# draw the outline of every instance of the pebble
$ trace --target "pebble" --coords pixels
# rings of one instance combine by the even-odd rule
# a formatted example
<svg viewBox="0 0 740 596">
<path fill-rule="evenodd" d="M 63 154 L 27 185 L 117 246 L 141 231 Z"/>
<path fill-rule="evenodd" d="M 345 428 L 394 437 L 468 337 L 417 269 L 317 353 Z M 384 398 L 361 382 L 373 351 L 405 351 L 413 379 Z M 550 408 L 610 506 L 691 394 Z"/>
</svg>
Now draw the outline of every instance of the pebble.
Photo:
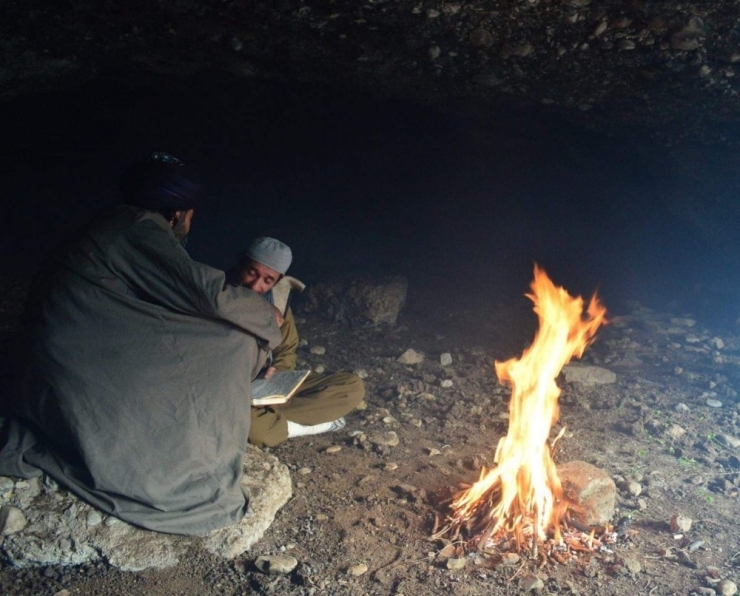
<svg viewBox="0 0 740 596">
<path fill-rule="evenodd" d="M 682 514 L 676 514 L 671 518 L 670 523 L 670 528 L 672 532 L 687 532 L 691 529 L 693 521 L 692 519 Z"/>
<path fill-rule="evenodd" d="M 673 325 L 689 327 L 693 327 L 696 323 L 696 321 L 689 318 L 685 318 L 675 317 L 670 319 L 670 323 Z"/>
<path fill-rule="evenodd" d="M 369 441 L 374 444 L 384 446 L 394 447 L 398 445 L 400 441 L 398 436 L 395 431 L 386 431 L 388 432 L 375 433 L 369 436 Z"/>
<path fill-rule="evenodd" d="M 325 522 L 329 520 L 329 516 L 328 515 L 323 513 L 320 513 L 315 516 L 316 521 L 321 522 Z"/>
<path fill-rule="evenodd" d="M 733 596 L 737 593 L 738 589 L 737 584 L 730 580 L 724 579 L 717 584 L 716 588 L 719 593 L 723 596 Z"/>
<path fill-rule="evenodd" d="M 326 453 L 329 454 L 333 454 L 338 452 L 342 450 L 342 447 L 338 445 L 332 445 L 326 449 Z"/>
<path fill-rule="evenodd" d="M 305 338 L 301 338 L 299 341 L 299 347 L 303 347 L 307 346 L 309 342 Z"/>
<path fill-rule="evenodd" d="M 626 569 L 633 575 L 638 575 L 642 570 L 641 563 L 636 559 L 630 558 L 626 558 L 624 561 Z"/>
<path fill-rule="evenodd" d="M 88 527 L 93 527 L 99 525 L 103 520 L 101 513 L 95 510 L 88 511 L 86 518 L 86 523 Z"/>
<path fill-rule="evenodd" d="M 355 369 L 354 374 L 358 376 L 358 377 L 362 379 L 366 379 L 368 377 L 368 373 L 365 369 L 359 368 L 361 369 Z"/>
<path fill-rule="evenodd" d="M 260 556 L 255 561 L 255 566 L 264 573 L 271 575 L 286 575 L 292 572 L 298 564 L 297 559 L 291 556 L 285 555 L 279 555 L 275 556 Z"/>
<path fill-rule="evenodd" d="M 665 434 L 669 437 L 673 439 L 680 439 L 686 432 L 686 430 L 680 426 L 676 424 L 672 424 L 668 429 Z"/>
<path fill-rule="evenodd" d="M 405 364 L 409 365 L 414 364 L 418 364 L 424 361 L 424 356 L 412 349 L 407 349 L 396 361 L 401 364 Z"/>
<path fill-rule="evenodd" d="M 318 373 L 316 374 L 321 374 L 325 372 L 325 366 L 321 364 L 318 365 L 313 368 L 313 372 Z"/>
<path fill-rule="evenodd" d="M 449 558 L 446 563 L 446 569 L 453 571 L 458 571 L 464 569 L 466 565 L 466 560 L 463 558 Z"/>
<path fill-rule="evenodd" d="M 686 413 L 690 412 L 690 408 L 684 403 L 680 403 L 675 406 L 675 411 L 681 413 Z"/>
<path fill-rule="evenodd" d="M 0 494 L 5 495 L 9 493 L 13 490 L 14 486 L 13 481 L 9 478 L 0 476 Z"/>
<path fill-rule="evenodd" d="M 450 379 L 445 379 L 441 381 L 440 386 L 443 388 L 449 388 L 453 386 L 453 381 Z"/>
<path fill-rule="evenodd" d="M 510 552 L 503 554 L 501 560 L 503 565 L 507 565 L 512 566 L 518 564 L 520 560 L 520 556 L 516 553 Z"/>
<path fill-rule="evenodd" d="M 311 468 L 307 467 L 303 467 L 298 470 L 298 473 L 303 476 L 311 474 L 312 471 Z"/>
<path fill-rule="evenodd" d="M 431 60 L 435 60 L 440 56 L 441 52 L 441 48 L 437 45 L 433 45 L 428 49 L 428 53 L 429 57 Z"/>
<path fill-rule="evenodd" d="M 707 406 L 714 408 L 721 408 L 722 406 L 722 402 L 718 400 L 712 399 L 707 399 L 705 403 L 706 403 Z"/>
<path fill-rule="evenodd" d="M 627 492 L 632 496 L 636 497 L 640 495 L 642 491 L 642 487 L 640 483 L 635 481 L 630 481 L 627 486 Z"/>
<path fill-rule="evenodd" d="M 358 577 L 364 575 L 368 570 L 368 566 L 365 564 L 358 564 L 351 566 L 348 570 L 348 574 L 354 577 Z"/>
<path fill-rule="evenodd" d="M 544 587 L 544 582 L 540 578 L 533 574 L 529 573 L 525 573 L 520 580 L 519 584 L 521 589 L 524 591 L 541 591 Z"/>
<path fill-rule="evenodd" d="M 384 471 L 393 471 L 397 469 L 398 468 L 398 464 L 394 462 L 388 462 L 383 466 Z"/>
<path fill-rule="evenodd" d="M 449 366 L 453 363 L 452 357 L 450 353 L 442 353 L 440 357 L 440 364 L 443 366 Z"/>
<path fill-rule="evenodd" d="M 326 348 L 322 346 L 318 345 L 310 347 L 310 352 L 311 354 L 320 355 L 324 355 L 326 352 Z"/>
<path fill-rule="evenodd" d="M 720 434 L 717 438 L 720 443 L 728 447 L 736 448 L 740 447 L 740 439 L 728 434 Z"/>
<path fill-rule="evenodd" d="M 20 509 L 12 506 L 3 506 L 0 510 L 0 534 L 5 535 L 13 534 L 21 531 L 26 527 L 27 523 L 26 517 Z"/>
</svg>

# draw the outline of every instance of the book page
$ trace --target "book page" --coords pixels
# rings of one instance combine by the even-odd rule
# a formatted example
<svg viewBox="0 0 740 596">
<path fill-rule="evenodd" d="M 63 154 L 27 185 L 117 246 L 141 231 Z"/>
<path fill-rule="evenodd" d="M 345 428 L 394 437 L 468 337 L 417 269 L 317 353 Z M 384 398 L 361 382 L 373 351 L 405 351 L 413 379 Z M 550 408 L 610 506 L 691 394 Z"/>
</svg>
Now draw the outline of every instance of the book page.
<svg viewBox="0 0 740 596">
<path fill-rule="evenodd" d="M 286 402 L 300 385 L 310 372 L 309 370 L 301 370 L 297 371 L 280 371 L 274 374 L 271 379 L 258 378 L 253 381 L 251 385 L 252 391 L 252 401 L 253 405 L 264 405 L 277 404 Z"/>
</svg>

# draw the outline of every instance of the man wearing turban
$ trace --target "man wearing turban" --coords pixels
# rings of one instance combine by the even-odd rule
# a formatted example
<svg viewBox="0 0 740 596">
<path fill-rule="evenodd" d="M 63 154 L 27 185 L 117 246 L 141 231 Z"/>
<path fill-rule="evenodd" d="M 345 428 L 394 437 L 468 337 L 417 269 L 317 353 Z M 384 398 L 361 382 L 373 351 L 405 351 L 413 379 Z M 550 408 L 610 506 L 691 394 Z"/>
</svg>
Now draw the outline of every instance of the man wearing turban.
<svg viewBox="0 0 740 596">
<path fill-rule="evenodd" d="M 0 421 L 0 474 L 28 477 L 45 473 L 100 510 L 147 529 L 178 534 L 202 534 L 238 522 L 247 511 L 248 497 L 241 481 L 251 416 L 245 398 L 269 351 L 279 345 L 281 318 L 274 307 L 248 288 L 225 284 L 225 273 L 192 260 L 181 245 L 189 230 L 193 214 L 204 202 L 203 187 L 194 172 L 168 154 L 155 154 L 151 160 L 129 167 L 121 182 L 123 202 L 105 211 L 52 254 L 32 285 L 24 318 L 16 374 L 16 398 L 11 417 Z"/>
</svg>

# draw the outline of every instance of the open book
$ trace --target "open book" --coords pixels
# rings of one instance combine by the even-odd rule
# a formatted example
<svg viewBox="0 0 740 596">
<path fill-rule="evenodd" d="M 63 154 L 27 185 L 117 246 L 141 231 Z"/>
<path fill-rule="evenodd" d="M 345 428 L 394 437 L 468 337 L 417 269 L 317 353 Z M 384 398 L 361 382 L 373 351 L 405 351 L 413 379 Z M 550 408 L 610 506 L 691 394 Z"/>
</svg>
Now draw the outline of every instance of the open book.
<svg viewBox="0 0 740 596">
<path fill-rule="evenodd" d="M 310 370 L 299 370 L 295 371 L 278 371 L 269 380 L 259 377 L 253 381 L 251 385 L 253 406 L 265 406 L 282 404 L 288 401 L 294 394 L 305 379 L 310 374 Z"/>
</svg>

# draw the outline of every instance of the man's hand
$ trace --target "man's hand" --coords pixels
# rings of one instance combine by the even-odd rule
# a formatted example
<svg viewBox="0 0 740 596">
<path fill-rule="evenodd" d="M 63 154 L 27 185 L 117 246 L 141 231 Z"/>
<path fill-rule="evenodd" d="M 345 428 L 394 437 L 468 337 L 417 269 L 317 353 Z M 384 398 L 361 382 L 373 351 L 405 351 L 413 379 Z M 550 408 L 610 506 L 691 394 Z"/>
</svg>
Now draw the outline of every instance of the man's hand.
<svg viewBox="0 0 740 596">
<path fill-rule="evenodd" d="M 282 312 L 277 307 L 273 306 L 277 323 L 280 328 L 282 326 L 284 322 L 284 318 Z"/>
<path fill-rule="evenodd" d="M 264 378 L 268 380 L 274 376 L 277 371 L 276 367 L 271 366 L 265 371 Z"/>
</svg>

